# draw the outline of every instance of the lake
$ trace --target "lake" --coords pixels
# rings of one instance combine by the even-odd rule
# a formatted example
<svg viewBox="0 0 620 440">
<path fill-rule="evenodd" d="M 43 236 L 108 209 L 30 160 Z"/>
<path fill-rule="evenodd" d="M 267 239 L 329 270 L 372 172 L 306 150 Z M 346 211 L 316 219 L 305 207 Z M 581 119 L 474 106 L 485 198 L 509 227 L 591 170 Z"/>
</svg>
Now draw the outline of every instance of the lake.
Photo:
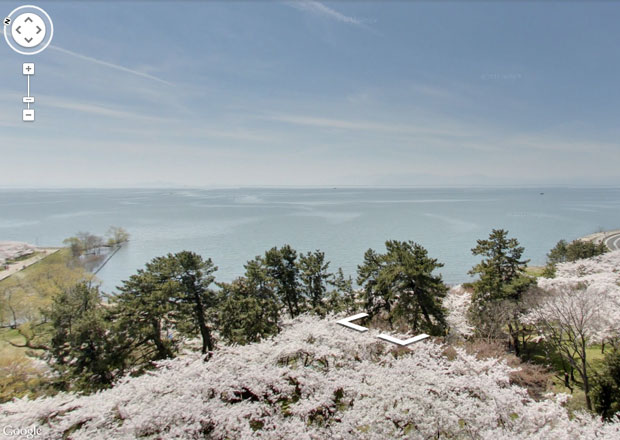
<svg viewBox="0 0 620 440">
<path fill-rule="evenodd" d="M 526 255 L 533 265 L 544 264 L 546 252 L 561 238 L 572 239 L 601 230 L 620 229 L 620 188 L 321 188 L 305 189 L 271 188 L 270 189 L 166 189 L 0 190 L 0 240 L 26 241 L 41 246 L 59 246 L 65 238 L 81 230 L 103 235 L 110 225 L 123 226 L 131 235 L 131 241 L 119 251 L 99 273 L 105 291 L 110 291 L 153 257 L 182 250 L 191 250 L 213 259 L 218 268 L 217 280 L 228 281 L 243 273 L 243 263 L 271 247 L 288 243 L 300 251 L 319 249 L 325 252 L 334 270 L 338 267 L 355 277 L 356 267 L 369 247 L 382 251 L 386 239 L 413 240 L 427 248 L 430 255 L 445 264 L 441 271 L 445 281 L 452 284 L 469 280 L 468 271 L 478 260 L 470 251 L 477 239 L 487 237 L 492 228 L 505 228 L 526 248 Z"/>
</svg>

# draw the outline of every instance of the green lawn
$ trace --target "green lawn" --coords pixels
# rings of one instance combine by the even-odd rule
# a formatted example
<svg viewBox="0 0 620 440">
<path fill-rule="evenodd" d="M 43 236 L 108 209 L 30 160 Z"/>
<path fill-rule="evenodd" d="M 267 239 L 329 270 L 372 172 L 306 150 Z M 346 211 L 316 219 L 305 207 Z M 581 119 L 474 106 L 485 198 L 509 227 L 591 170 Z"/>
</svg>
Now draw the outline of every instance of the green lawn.
<svg viewBox="0 0 620 440">
<path fill-rule="evenodd" d="M 24 339 L 13 329 L 2 328 L 0 331 L 0 404 L 17 397 L 29 396 L 30 398 L 34 398 L 44 395 L 49 394 L 53 392 L 49 379 L 40 365 L 33 362 L 27 354 L 33 355 L 34 351 L 26 349 L 14 347 L 7 342 L 23 343 Z"/>
<path fill-rule="evenodd" d="M 49 265 L 60 263 L 68 263 L 71 258 L 71 253 L 69 248 L 63 248 L 39 261 L 18 272 L 10 277 L 0 281 L 0 290 L 4 284 L 13 276 L 28 277 L 28 276 L 37 275 L 47 270 Z"/>
<path fill-rule="evenodd" d="M 71 254 L 69 248 L 63 248 L 38 262 L 13 275 L 10 277 L 0 281 L 0 291 L 7 282 L 13 277 L 35 277 L 47 271 L 51 265 L 62 263 L 67 263 L 71 258 Z M 0 358 L 17 356 L 18 357 L 24 357 L 27 349 L 14 347 L 10 345 L 8 341 L 21 344 L 25 342 L 23 338 L 16 329 L 0 328 Z"/>
<path fill-rule="evenodd" d="M 551 368 L 554 373 L 552 391 L 556 393 L 565 393 L 573 396 L 567 406 L 569 411 L 586 410 L 585 394 L 583 390 L 580 375 L 574 371 L 575 381 L 570 383 L 573 388 L 572 394 L 570 389 L 565 387 L 564 380 L 564 371 L 561 358 L 557 353 L 550 351 L 548 357 L 545 353 L 545 348 L 544 343 L 529 343 L 522 359 Z M 591 383 L 595 372 L 599 369 L 604 358 L 604 353 L 601 353 L 601 345 L 592 345 L 586 349 L 588 364 L 590 368 L 589 373 Z"/>
<path fill-rule="evenodd" d="M 10 344 L 10 342 L 17 344 L 25 344 L 25 338 L 21 335 L 19 333 L 17 329 L 5 328 L 0 328 L 0 358 L 8 359 L 25 358 L 28 352 L 34 353 L 35 352 L 39 352 L 42 350 L 33 350 L 29 348 L 16 347 Z M 45 331 L 48 331 L 47 326 Z"/>
<path fill-rule="evenodd" d="M 541 277 L 544 271 L 545 267 L 543 266 L 527 266 L 525 270 L 526 274 L 536 278 Z"/>
<path fill-rule="evenodd" d="M 23 344 L 27 341 L 19 334 L 18 330 L 9 328 L 0 328 L 0 403 L 15 397 L 26 395 L 33 397 L 50 392 L 50 382 L 39 364 L 32 361 L 32 357 L 37 357 L 42 351 L 23 347 L 15 347 L 10 343 Z M 70 249 L 63 248 L 5 279 L 0 282 L 0 295 L 4 288 L 18 280 L 25 281 L 19 284 L 34 291 L 26 294 L 26 304 L 30 307 L 34 307 L 36 303 L 31 301 L 41 300 L 40 295 L 53 295 L 54 289 L 58 288 L 67 283 L 72 283 L 86 274 L 80 264 L 74 261 Z M 37 336 L 33 343 L 40 343 L 48 336 L 51 329 L 50 324 L 46 323 L 36 328 Z M 32 297 L 27 296 L 32 293 Z"/>
<path fill-rule="evenodd" d="M 4 358 L 11 357 L 19 357 L 24 356 L 25 350 L 21 348 L 14 347 L 10 345 L 9 341 L 20 344 L 24 343 L 24 338 L 14 329 L 6 328 L 2 328 L 0 331 L 0 357 Z"/>
</svg>

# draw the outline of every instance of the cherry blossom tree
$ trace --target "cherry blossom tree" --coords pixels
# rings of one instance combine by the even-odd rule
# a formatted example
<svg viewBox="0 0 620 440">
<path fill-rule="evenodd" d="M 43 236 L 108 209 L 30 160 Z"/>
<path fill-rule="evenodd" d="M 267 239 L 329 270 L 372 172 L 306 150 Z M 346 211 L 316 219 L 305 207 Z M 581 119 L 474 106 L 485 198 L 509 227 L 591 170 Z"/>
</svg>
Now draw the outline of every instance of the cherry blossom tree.
<svg viewBox="0 0 620 440">
<path fill-rule="evenodd" d="M 471 336 L 474 332 L 474 328 L 468 320 L 468 311 L 471 306 L 471 293 L 461 285 L 451 287 L 443 301 L 443 306 L 447 311 L 446 319 L 451 334 L 456 336 L 465 337 Z"/>
<path fill-rule="evenodd" d="M 583 382 L 587 408 L 591 411 L 592 407 L 590 396 L 590 367 L 588 363 L 587 349 L 600 333 L 600 326 L 604 322 L 603 297 L 589 294 L 586 288 L 577 286 L 572 288 L 565 288 L 549 291 L 541 301 L 541 305 L 528 314 L 524 321 L 534 324 L 542 333 L 545 339 L 568 364 L 578 372 Z"/>
<path fill-rule="evenodd" d="M 615 251 L 591 258 L 557 265 L 556 277 L 551 279 L 543 278 L 538 278 L 538 287 L 549 292 L 562 292 L 572 288 L 580 287 L 585 289 L 585 295 L 597 298 L 603 311 L 595 322 L 595 328 L 590 329 L 591 340 L 597 343 L 617 339 L 620 335 L 620 251 Z"/>
<path fill-rule="evenodd" d="M 555 279 L 539 278 L 538 285 L 544 292 L 529 312 L 523 316 L 522 321 L 537 327 L 545 339 L 580 376 L 582 380 L 588 409 L 592 408 L 590 394 L 591 378 L 587 347 L 594 343 L 617 339 L 620 334 L 620 274 L 617 267 L 620 262 L 620 252 L 616 251 L 593 258 L 558 265 Z"/>
<path fill-rule="evenodd" d="M 568 397 L 563 395 L 536 400 L 528 395 L 527 390 L 511 383 L 510 375 L 515 369 L 495 358 L 479 359 L 458 348 L 447 351 L 446 346 L 427 340 L 406 348 L 397 348 L 376 339 L 376 332 L 357 333 L 337 325 L 334 317 L 322 320 L 304 315 L 284 324 L 284 331 L 272 339 L 249 345 L 221 347 L 206 364 L 198 353 L 187 353 L 177 358 L 161 361 L 156 370 L 143 376 L 125 379 L 111 389 L 87 396 L 62 393 L 50 398 L 16 400 L 0 407 L 0 425 L 37 428 L 41 438 L 104 439 L 162 438 L 367 439 L 403 438 L 562 439 L 611 439 L 620 437 L 620 419 L 606 423 L 585 413 L 576 413 L 571 419 L 562 404 Z"/>
</svg>

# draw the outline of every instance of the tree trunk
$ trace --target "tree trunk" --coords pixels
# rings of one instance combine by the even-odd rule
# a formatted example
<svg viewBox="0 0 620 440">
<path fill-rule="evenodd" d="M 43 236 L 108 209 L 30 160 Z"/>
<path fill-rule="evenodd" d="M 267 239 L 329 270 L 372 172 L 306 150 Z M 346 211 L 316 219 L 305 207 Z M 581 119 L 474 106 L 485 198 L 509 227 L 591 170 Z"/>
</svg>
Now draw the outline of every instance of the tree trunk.
<svg viewBox="0 0 620 440">
<path fill-rule="evenodd" d="M 153 336 L 152 340 L 156 347 L 158 353 L 158 357 L 161 359 L 172 357 L 172 354 L 161 339 L 161 325 L 159 320 L 155 319 L 152 321 L 153 329 Z"/>
<path fill-rule="evenodd" d="M 206 324 L 204 307 L 199 293 L 194 290 L 194 310 L 197 320 L 200 332 L 202 339 L 202 354 L 204 354 L 208 351 L 212 351 L 214 347 L 213 340 L 210 330 Z"/>
<path fill-rule="evenodd" d="M 418 301 L 418 304 L 421 310 L 425 320 L 429 328 L 433 328 L 433 324 L 429 314 L 423 304 Z M 414 294 L 419 295 L 418 293 L 414 290 Z M 417 328 L 413 330 L 417 330 Z"/>
<path fill-rule="evenodd" d="M 296 291 L 294 289 L 291 293 L 291 294 L 293 297 L 294 310 L 295 316 L 299 315 L 300 313 L 300 308 L 298 295 Z"/>
<path fill-rule="evenodd" d="M 13 320 L 13 324 L 11 326 L 12 329 L 16 329 L 17 327 L 17 322 L 16 313 L 13 307 L 9 306 L 9 308 L 11 312 Z"/>
<path fill-rule="evenodd" d="M 592 406 L 591 399 L 589 394 L 590 390 L 589 380 L 587 368 L 586 351 L 586 347 L 585 342 L 582 341 L 582 351 L 583 355 L 581 360 L 582 362 L 582 367 L 583 375 L 582 373 L 583 384 L 586 401 L 587 410 L 592 411 Z"/>
<path fill-rule="evenodd" d="M 285 299 L 289 313 L 291 318 L 293 318 L 295 317 L 292 304 L 288 294 L 285 294 Z"/>
<path fill-rule="evenodd" d="M 513 328 L 513 325 L 509 322 L 508 326 L 510 337 L 512 340 L 512 344 L 514 348 L 515 354 L 518 358 L 520 356 L 520 352 L 521 352 L 520 348 L 519 337 L 518 327 Z"/>
<path fill-rule="evenodd" d="M 519 337 L 518 333 L 513 333 L 512 335 L 515 353 L 516 357 L 520 357 L 521 353 L 521 349 L 519 341 Z"/>
<path fill-rule="evenodd" d="M 590 411 L 592 410 L 592 406 L 591 399 L 589 394 L 590 392 L 589 379 L 587 373 L 584 372 L 583 382 L 584 386 L 584 390 L 586 401 L 586 405 L 588 410 Z M 584 367 L 585 369 L 585 364 Z"/>
<path fill-rule="evenodd" d="M 204 355 L 208 351 L 212 351 L 214 347 L 213 340 L 210 330 L 206 324 L 204 317 L 201 313 L 198 317 L 199 324 L 201 336 L 203 341 L 202 348 L 202 352 Z"/>
</svg>

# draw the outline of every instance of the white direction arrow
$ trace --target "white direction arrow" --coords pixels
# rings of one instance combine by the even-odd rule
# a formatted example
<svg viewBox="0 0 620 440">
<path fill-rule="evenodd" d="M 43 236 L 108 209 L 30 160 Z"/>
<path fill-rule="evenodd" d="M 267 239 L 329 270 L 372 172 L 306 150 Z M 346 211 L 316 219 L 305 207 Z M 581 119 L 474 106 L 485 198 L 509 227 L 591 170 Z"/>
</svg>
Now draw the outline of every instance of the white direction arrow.
<svg viewBox="0 0 620 440">
<path fill-rule="evenodd" d="M 381 334 L 377 336 L 379 338 L 392 343 L 402 346 L 406 346 L 413 343 L 423 340 L 430 337 L 429 335 L 425 334 L 421 334 L 411 338 L 404 340 L 399 339 L 385 334 Z"/>
<path fill-rule="evenodd" d="M 365 332 L 369 329 L 352 323 L 351 321 L 354 321 L 368 316 L 368 314 L 366 313 L 360 313 L 355 315 L 354 315 L 341 320 L 337 321 L 337 323 L 348 328 L 361 332 Z"/>
</svg>

